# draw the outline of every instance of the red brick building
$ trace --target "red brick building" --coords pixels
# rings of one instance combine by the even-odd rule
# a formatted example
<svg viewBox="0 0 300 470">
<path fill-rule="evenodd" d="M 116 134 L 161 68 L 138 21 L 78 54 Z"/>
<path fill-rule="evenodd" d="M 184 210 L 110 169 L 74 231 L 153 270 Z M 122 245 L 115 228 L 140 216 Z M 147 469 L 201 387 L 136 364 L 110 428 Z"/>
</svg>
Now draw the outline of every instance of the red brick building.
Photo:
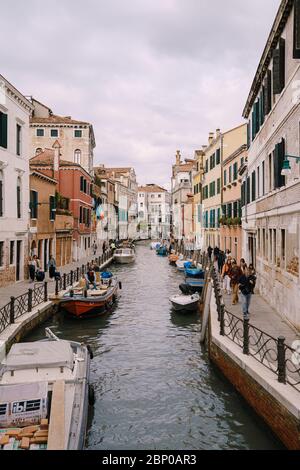
<svg viewBox="0 0 300 470">
<path fill-rule="evenodd" d="M 80 164 L 64 160 L 60 152 L 61 148 L 60 144 L 57 140 L 51 149 L 45 149 L 31 159 L 30 164 L 37 170 L 52 178 L 57 179 L 57 190 L 56 199 L 59 209 L 64 209 L 59 202 L 69 200 L 67 211 L 71 212 L 74 220 L 72 246 L 72 257 L 74 261 L 86 256 L 91 252 L 91 212 L 92 206 L 91 187 L 92 181 L 90 176 Z"/>
</svg>

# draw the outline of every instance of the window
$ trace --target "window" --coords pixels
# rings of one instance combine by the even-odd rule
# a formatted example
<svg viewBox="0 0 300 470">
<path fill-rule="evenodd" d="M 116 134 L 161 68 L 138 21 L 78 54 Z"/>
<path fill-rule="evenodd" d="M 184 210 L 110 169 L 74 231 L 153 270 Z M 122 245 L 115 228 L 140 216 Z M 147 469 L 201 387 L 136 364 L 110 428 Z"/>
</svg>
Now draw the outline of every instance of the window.
<svg viewBox="0 0 300 470">
<path fill-rule="evenodd" d="M 266 258 L 266 231 L 264 228 L 262 231 L 262 235 L 263 253 L 262 253 L 264 258 Z"/>
<path fill-rule="evenodd" d="M 229 170 L 229 183 L 233 182 L 232 181 L 232 168 L 230 165 Z"/>
<path fill-rule="evenodd" d="M 233 179 L 234 181 L 237 180 L 238 176 L 238 164 L 236 161 L 233 166 Z"/>
<path fill-rule="evenodd" d="M 262 195 L 265 195 L 265 162 L 262 162 Z"/>
<path fill-rule="evenodd" d="M 226 187 L 227 183 L 227 170 L 224 170 L 224 184 Z"/>
<path fill-rule="evenodd" d="M 4 193 L 3 178 L 3 174 L 1 170 L 0 172 L 0 217 L 3 217 L 4 209 Z"/>
<path fill-rule="evenodd" d="M 74 153 L 74 162 L 77 164 L 81 165 L 81 151 L 82 150 L 76 149 Z"/>
<path fill-rule="evenodd" d="M 84 185 L 83 180 L 84 180 L 83 176 L 80 176 L 80 191 L 83 191 L 84 187 Z"/>
<path fill-rule="evenodd" d="M 278 47 L 273 53 L 273 94 L 275 95 L 281 93 L 285 86 L 285 40 L 282 38 L 280 38 Z"/>
<path fill-rule="evenodd" d="M 51 221 L 54 221 L 56 216 L 56 201 L 54 196 L 50 196 L 49 199 L 49 207 L 50 205 L 49 213 L 49 217 Z"/>
<path fill-rule="evenodd" d="M 261 253 L 261 230 L 259 227 L 257 230 L 257 236 L 258 246 L 257 244 L 258 254 L 260 257 Z"/>
<path fill-rule="evenodd" d="M 21 125 L 17 124 L 16 127 L 16 154 L 19 156 L 21 156 L 21 143 L 22 129 Z"/>
<path fill-rule="evenodd" d="M 0 146 L 7 149 L 7 118 L 8 120 L 7 114 L 5 114 L 0 111 Z"/>
<path fill-rule="evenodd" d="M 161 198 L 162 197 L 161 194 L 158 194 L 158 198 Z"/>
<path fill-rule="evenodd" d="M 220 149 L 217 149 L 216 154 L 216 165 L 219 165 L 220 163 Z"/>
<path fill-rule="evenodd" d="M 249 204 L 251 203 L 251 199 L 250 194 L 251 196 L 250 187 L 250 177 L 247 178 L 246 187 L 246 203 Z"/>
<path fill-rule="evenodd" d="M 0 241 L 0 267 L 3 267 L 4 265 L 4 242 L 2 241 Z"/>
<path fill-rule="evenodd" d="M 205 163 L 205 172 L 208 173 L 209 168 L 208 167 L 209 163 L 208 158 Z"/>
<path fill-rule="evenodd" d="M 30 193 L 30 205 L 31 219 L 37 219 L 38 217 L 38 192 L 33 190 L 31 190 Z"/>
<path fill-rule="evenodd" d="M 86 195 L 87 191 L 87 180 L 85 179 L 83 179 L 83 191 Z"/>
<path fill-rule="evenodd" d="M 74 137 L 77 138 L 82 138 L 82 130 L 75 130 L 74 133 Z"/>
<path fill-rule="evenodd" d="M 285 139 L 282 139 L 280 143 L 275 146 L 275 149 L 273 161 L 274 177 L 274 189 L 280 188 L 281 187 L 285 185 L 285 177 L 280 174 L 282 170 L 285 157 Z"/>
<path fill-rule="evenodd" d="M 221 192 L 221 179 L 220 177 L 217 181 L 217 194 L 220 194 Z"/>
<path fill-rule="evenodd" d="M 79 223 L 82 223 L 83 221 L 83 209 L 81 205 L 80 208 L 80 212 Z"/>
<path fill-rule="evenodd" d="M 18 178 L 17 183 L 17 218 L 20 219 L 21 217 L 21 184 L 21 180 L 22 179 Z"/>
<path fill-rule="evenodd" d="M 36 130 L 36 133 L 37 137 L 44 137 L 44 129 L 42 129 L 40 128 Z"/>
<path fill-rule="evenodd" d="M 51 137 L 54 138 L 58 138 L 58 129 L 51 129 L 50 132 Z"/>
<path fill-rule="evenodd" d="M 256 197 L 256 173 L 254 170 L 252 173 L 252 185 L 251 198 L 252 202 L 255 201 Z"/>
<path fill-rule="evenodd" d="M 42 148 L 37 148 L 35 154 L 36 152 L 36 156 L 37 155 L 42 152 Z"/>
<path fill-rule="evenodd" d="M 10 241 L 10 265 L 13 265 L 14 263 L 15 256 L 14 252 L 15 248 L 15 243 L 14 241 Z"/>
<path fill-rule="evenodd" d="M 258 165 L 257 172 L 257 196 L 259 199 L 260 195 L 260 168 Z"/>
<path fill-rule="evenodd" d="M 238 203 L 237 201 L 233 203 L 233 217 L 236 218 L 238 217 Z"/>
<path fill-rule="evenodd" d="M 294 3 L 294 35 L 293 54 L 293 58 L 298 59 L 300 58 L 300 0 L 295 0 Z"/>
</svg>

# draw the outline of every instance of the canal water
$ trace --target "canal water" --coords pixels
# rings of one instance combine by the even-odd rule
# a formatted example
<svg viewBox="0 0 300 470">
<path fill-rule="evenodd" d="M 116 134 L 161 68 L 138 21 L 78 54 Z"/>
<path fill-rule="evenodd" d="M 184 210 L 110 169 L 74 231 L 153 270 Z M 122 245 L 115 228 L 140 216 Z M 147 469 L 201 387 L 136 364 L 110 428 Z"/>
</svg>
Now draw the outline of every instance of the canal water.
<svg viewBox="0 0 300 470">
<path fill-rule="evenodd" d="M 198 314 L 181 315 L 170 312 L 169 295 L 178 293 L 178 286 L 182 281 L 182 275 L 169 265 L 167 259 L 158 257 L 147 245 L 137 246 L 137 258 L 135 264 L 126 266 L 111 266 L 112 271 L 122 280 L 123 287 L 118 303 L 111 314 L 101 318 L 81 321 L 70 320 L 58 315 L 33 333 L 27 340 L 34 340 L 44 337 L 44 326 L 51 326 L 58 336 L 89 343 L 94 351 L 91 373 L 91 380 L 95 388 L 96 402 L 90 413 L 86 444 L 87 449 L 117 450 L 137 449 L 148 450 L 244 449 L 280 449 L 281 445 L 239 396 L 234 389 L 210 362 L 205 348 L 199 344 L 201 326 Z"/>
</svg>

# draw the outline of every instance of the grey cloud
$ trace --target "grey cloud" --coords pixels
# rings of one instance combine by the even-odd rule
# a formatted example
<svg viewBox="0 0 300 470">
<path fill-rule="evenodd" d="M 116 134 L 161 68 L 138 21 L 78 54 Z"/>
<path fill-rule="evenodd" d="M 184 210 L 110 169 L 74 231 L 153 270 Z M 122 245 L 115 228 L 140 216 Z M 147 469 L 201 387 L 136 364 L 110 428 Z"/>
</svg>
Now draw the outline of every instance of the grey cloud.
<svg viewBox="0 0 300 470">
<path fill-rule="evenodd" d="M 280 1 L 276 0 L 177 0 L 84 0 L 55 0 L 45 3 L 35 0 L 18 1 L 12 0 L 1 5 L 0 27 L 1 51 L 1 72 L 26 95 L 32 94 L 52 107 L 57 113 L 91 121 L 94 125 L 97 140 L 96 161 L 112 165 L 135 165 L 140 183 L 155 181 L 160 184 L 168 184 L 176 148 L 181 149 L 184 156 L 189 157 L 207 140 L 208 132 L 218 127 L 227 129 L 242 122 L 241 113 L 262 51 Z"/>
</svg>

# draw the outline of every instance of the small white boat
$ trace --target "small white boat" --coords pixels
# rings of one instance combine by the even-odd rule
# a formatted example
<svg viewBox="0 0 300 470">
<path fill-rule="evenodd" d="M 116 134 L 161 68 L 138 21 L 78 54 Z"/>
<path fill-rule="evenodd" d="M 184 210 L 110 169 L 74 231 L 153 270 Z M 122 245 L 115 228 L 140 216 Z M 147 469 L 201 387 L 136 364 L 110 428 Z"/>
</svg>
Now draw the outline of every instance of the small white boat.
<svg viewBox="0 0 300 470">
<path fill-rule="evenodd" d="M 61 340 L 54 335 L 47 327 L 46 332 L 48 339 L 42 341 L 14 344 L 1 365 L 0 376 L 0 449 L 9 450 L 27 449 L 32 450 L 74 450 L 83 449 L 86 431 L 88 410 L 88 403 L 92 404 L 94 400 L 93 390 L 89 385 L 89 379 L 90 361 L 92 354 L 88 346 L 76 342 Z"/>
<path fill-rule="evenodd" d="M 173 309 L 176 311 L 187 311 L 189 312 L 194 311 L 197 309 L 200 298 L 200 296 L 198 293 L 191 295 L 179 295 L 172 297 L 169 299 L 172 304 Z"/>
<path fill-rule="evenodd" d="M 161 245 L 161 243 L 159 242 L 152 242 L 150 245 L 150 249 L 153 250 L 157 250 Z"/>
<path fill-rule="evenodd" d="M 133 263 L 135 260 L 135 253 L 134 249 L 130 248 L 118 248 L 120 249 L 116 249 L 114 253 L 113 258 L 116 263 L 125 264 Z"/>
</svg>

